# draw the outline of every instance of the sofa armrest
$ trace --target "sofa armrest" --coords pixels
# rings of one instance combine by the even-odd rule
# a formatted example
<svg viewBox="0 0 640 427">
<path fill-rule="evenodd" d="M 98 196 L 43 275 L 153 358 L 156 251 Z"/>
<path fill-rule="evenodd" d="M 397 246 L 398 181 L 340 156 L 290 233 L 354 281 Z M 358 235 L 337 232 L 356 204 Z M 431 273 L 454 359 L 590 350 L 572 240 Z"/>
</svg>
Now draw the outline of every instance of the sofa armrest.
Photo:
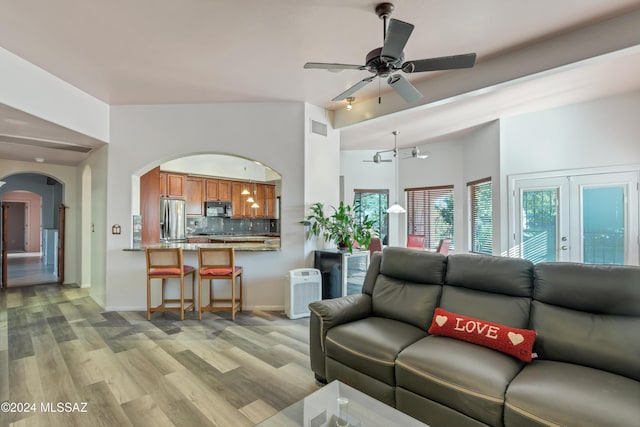
<svg viewBox="0 0 640 427">
<path fill-rule="evenodd" d="M 326 380 L 325 369 L 325 338 L 328 330 L 336 326 L 364 318 L 371 315 L 371 296 L 366 294 L 358 294 L 338 298 L 318 301 L 309 304 L 310 314 L 310 353 L 311 367 L 319 380 Z"/>
</svg>

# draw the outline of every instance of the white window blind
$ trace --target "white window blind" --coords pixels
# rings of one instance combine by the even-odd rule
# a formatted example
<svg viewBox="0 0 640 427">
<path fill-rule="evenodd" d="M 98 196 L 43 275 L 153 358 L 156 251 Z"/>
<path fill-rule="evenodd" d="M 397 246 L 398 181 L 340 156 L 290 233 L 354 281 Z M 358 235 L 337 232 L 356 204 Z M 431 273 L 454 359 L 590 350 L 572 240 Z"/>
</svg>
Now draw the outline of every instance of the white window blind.
<svg viewBox="0 0 640 427">
<path fill-rule="evenodd" d="M 451 239 L 450 249 L 454 249 L 454 244 L 453 237 L 454 233 L 453 220 L 454 215 L 453 192 L 453 186 L 441 186 L 437 187 L 430 187 L 406 189 L 407 197 L 407 234 L 416 234 L 425 236 L 425 248 L 436 249 L 440 240 L 446 238 Z"/>
<path fill-rule="evenodd" d="M 470 199 L 471 207 L 470 211 L 471 233 L 471 252 L 492 255 L 492 186 L 491 177 L 476 181 L 467 184 L 470 194 Z"/>
</svg>

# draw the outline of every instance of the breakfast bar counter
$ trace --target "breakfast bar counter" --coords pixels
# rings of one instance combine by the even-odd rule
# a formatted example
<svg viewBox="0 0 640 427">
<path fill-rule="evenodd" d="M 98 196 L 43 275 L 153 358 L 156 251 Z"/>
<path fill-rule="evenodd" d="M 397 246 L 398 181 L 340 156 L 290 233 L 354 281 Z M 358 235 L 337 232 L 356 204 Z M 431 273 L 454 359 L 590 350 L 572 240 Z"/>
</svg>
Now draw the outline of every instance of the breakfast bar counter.
<svg viewBox="0 0 640 427">
<path fill-rule="evenodd" d="M 209 243 L 160 243 L 136 246 L 123 249 L 126 251 L 144 251 L 146 247 L 159 248 L 173 248 L 180 247 L 186 252 L 193 251 L 197 251 L 199 247 L 208 248 L 225 248 L 232 247 L 237 251 L 276 251 L 280 250 L 280 237 L 269 237 L 271 238 L 258 240 L 238 239 L 229 239 L 231 238 L 217 240 Z"/>
</svg>

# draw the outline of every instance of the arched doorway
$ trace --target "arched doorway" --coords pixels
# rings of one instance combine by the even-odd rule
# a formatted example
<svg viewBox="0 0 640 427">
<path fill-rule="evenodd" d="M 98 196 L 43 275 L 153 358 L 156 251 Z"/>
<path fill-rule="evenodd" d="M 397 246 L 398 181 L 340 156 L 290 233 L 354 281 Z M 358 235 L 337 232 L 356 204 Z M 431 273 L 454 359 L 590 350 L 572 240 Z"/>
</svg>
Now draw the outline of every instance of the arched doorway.
<svg viewBox="0 0 640 427">
<path fill-rule="evenodd" d="M 62 203 L 64 185 L 50 176 L 36 173 L 18 173 L 3 178 L 4 185 L 0 189 L 0 198 L 3 212 L 2 219 L 2 261 L 3 265 L 2 284 L 9 287 L 47 283 L 55 283 L 59 281 L 59 263 L 63 252 L 59 251 L 60 244 L 58 231 L 60 220 L 59 207 Z"/>
</svg>

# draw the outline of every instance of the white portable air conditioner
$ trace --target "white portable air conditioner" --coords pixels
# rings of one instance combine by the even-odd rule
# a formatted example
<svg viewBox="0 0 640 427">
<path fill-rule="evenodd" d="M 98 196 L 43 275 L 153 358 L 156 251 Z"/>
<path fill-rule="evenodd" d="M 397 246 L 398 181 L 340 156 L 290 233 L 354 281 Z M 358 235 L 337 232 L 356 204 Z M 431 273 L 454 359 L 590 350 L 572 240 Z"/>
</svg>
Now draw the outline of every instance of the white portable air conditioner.
<svg viewBox="0 0 640 427">
<path fill-rule="evenodd" d="M 302 268 L 289 271 L 288 282 L 285 287 L 285 313 L 290 319 L 294 319 L 311 316 L 308 308 L 308 304 L 322 299 L 322 280 L 320 270 L 312 268 Z"/>
</svg>

